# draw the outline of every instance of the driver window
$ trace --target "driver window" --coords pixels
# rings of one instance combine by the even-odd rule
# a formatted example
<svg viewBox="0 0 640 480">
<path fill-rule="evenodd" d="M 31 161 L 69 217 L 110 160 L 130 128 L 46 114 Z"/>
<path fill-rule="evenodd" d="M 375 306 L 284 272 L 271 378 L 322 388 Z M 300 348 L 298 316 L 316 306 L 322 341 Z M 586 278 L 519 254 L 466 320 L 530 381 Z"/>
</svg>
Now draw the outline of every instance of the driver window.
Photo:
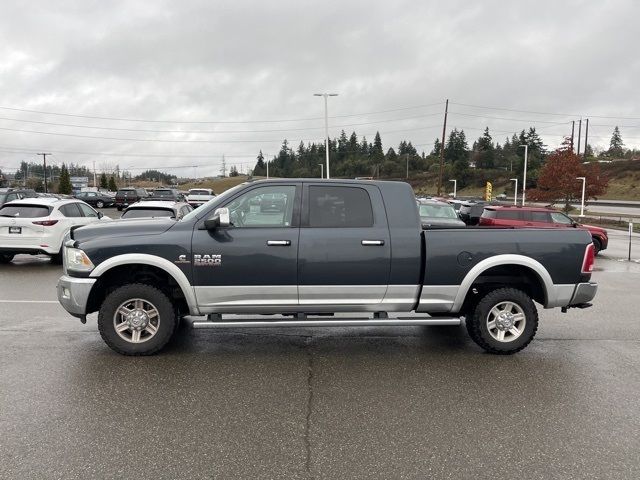
<svg viewBox="0 0 640 480">
<path fill-rule="evenodd" d="M 231 224 L 235 227 L 290 227 L 292 222 L 294 202 L 296 187 L 287 185 L 277 185 L 256 188 L 244 194 L 225 205 L 229 210 Z"/>
</svg>

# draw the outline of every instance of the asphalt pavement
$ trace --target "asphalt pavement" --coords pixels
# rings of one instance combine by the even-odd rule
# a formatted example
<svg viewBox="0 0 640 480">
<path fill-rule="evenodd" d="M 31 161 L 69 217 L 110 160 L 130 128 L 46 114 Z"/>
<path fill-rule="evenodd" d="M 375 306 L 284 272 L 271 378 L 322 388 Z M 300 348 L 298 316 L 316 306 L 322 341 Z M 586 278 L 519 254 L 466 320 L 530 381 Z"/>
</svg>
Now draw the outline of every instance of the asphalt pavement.
<svg viewBox="0 0 640 480">
<path fill-rule="evenodd" d="M 143 479 L 210 478 L 403 478 L 640 479 L 640 325 L 637 306 L 640 264 L 622 261 L 616 252 L 625 250 L 621 239 L 612 236 L 612 247 L 597 260 L 594 277 L 601 285 L 592 309 L 542 311 L 537 338 L 521 353 L 503 358 L 485 353 L 467 337 L 464 327 L 351 328 L 205 331 L 183 328 L 167 350 L 154 357 L 130 358 L 113 353 L 100 339 L 93 314 L 85 326 L 65 313 L 55 299 L 55 283 L 61 270 L 42 257 L 18 256 L 12 264 L 0 266 L 0 479 L 135 478 Z"/>
</svg>

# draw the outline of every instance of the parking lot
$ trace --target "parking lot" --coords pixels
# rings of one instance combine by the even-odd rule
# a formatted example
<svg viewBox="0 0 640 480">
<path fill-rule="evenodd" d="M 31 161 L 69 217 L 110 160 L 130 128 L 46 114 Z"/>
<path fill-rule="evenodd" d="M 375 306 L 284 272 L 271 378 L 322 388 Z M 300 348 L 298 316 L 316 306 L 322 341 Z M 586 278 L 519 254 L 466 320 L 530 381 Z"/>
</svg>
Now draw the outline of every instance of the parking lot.
<svg viewBox="0 0 640 480">
<path fill-rule="evenodd" d="M 611 232 L 611 245 L 597 261 L 594 278 L 601 286 L 592 309 L 541 311 L 541 325 L 534 343 L 515 356 L 502 357 L 485 354 L 468 338 L 464 327 L 404 327 L 400 328 L 194 331 L 185 326 L 170 347 L 155 357 L 129 358 L 112 352 L 99 337 L 94 314 L 84 326 L 56 303 L 55 283 L 62 270 L 44 257 L 17 256 L 13 263 L 0 268 L 0 478 L 613 478 L 640 478 L 640 403 L 640 329 L 637 287 L 640 277 L 640 241 L 634 237 L 634 262 L 625 262 L 628 246 L 623 232 Z"/>
</svg>

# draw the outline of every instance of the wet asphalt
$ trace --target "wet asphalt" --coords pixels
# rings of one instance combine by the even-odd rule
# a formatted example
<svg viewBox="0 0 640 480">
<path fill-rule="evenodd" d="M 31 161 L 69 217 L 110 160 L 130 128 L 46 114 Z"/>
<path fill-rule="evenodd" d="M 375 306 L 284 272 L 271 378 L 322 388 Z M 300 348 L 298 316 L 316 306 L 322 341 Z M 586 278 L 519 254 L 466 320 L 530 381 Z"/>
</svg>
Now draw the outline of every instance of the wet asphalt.
<svg viewBox="0 0 640 480">
<path fill-rule="evenodd" d="M 18 257 L 11 265 L 0 265 L 0 479 L 49 478 L 131 478 L 148 479 L 203 478 L 375 478 L 530 479 L 640 478 L 640 361 L 639 264 L 620 261 L 616 253 L 625 249 L 617 243 L 598 260 L 594 278 L 601 286 L 593 308 L 585 310 L 542 311 L 538 335 L 530 346 L 515 356 L 501 357 L 485 354 L 468 339 L 464 327 L 429 327 L 196 331 L 185 326 L 167 349 L 154 357 L 130 358 L 113 353 L 100 339 L 94 315 L 84 326 L 55 303 L 55 283 L 61 271 L 45 258 Z"/>
</svg>

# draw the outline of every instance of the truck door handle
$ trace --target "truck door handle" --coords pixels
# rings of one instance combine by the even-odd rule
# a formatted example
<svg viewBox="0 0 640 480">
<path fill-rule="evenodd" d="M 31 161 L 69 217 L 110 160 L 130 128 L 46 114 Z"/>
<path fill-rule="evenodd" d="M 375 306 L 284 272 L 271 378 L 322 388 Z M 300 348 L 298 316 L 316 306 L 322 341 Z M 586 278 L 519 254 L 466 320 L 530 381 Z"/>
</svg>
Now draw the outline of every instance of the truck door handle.
<svg viewBox="0 0 640 480">
<path fill-rule="evenodd" d="M 384 240 L 362 240 L 361 243 L 364 246 L 381 246 L 385 244 Z"/>
<path fill-rule="evenodd" d="M 267 243 L 268 246 L 289 246 L 291 245 L 291 241 L 287 240 L 271 240 L 267 241 Z"/>
</svg>

